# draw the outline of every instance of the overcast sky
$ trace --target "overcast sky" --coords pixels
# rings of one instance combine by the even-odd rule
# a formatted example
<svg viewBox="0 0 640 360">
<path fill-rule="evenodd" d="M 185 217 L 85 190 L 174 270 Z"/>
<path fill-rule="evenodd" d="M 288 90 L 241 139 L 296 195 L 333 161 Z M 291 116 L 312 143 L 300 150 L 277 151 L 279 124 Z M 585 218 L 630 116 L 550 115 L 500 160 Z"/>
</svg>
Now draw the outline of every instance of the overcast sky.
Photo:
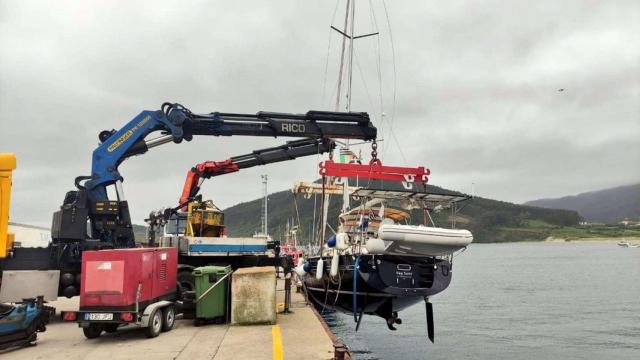
<svg viewBox="0 0 640 360">
<path fill-rule="evenodd" d="M 432 170 L 431 183 L 469 193 L 474 182 L 477 195 L 513 202 L 567 195 L 640 181 L 640 2 L 636 1 L 388 1 L 389 29 L 382 1 L 357 1 L 356 35 L 380 30 L 380 37 L 363 38 L 356 43 L 352 110 L 369 112 L 385 138 L 383 160 L 386 164 L 425 165 Z M 143 109 L 155 110 L 165 101 L 181 102 L 196 112 L 255 112 L 259 111 L 304 112 L 311 109 L 333 109 L 338 68 L 339 35 L 329 30 L 330 23 L 341 28 L 345 2 L 319 1 L 17 1 L 0 0 L 0 151 L 16 152 L 19 166 L 14 176 L 12 221 L 47 225 L 77 176 L 90 174 L 92 150 L 98 145 L 97 134 L 104 129 L 120 128 Z M 134 220 L 140 222 L 151 209 L 176 204 L 188 168 L 203 160 L 220 160 L 291 139 L 217 138 L 205 137 L 187 143 L 166 145 L 126 161 L 120 168 Z M 261 194 L 260 173 L 270 175 L 269 190 L 285 190 L 296 180 L 316 178 L 318 158 L 312 157 L 215 178 L 207 182 L 202 192 L 223 207 L 256 198 Z M 392 39 L 395 51 L 396 92 L 395 105 Z"/>
</svg>

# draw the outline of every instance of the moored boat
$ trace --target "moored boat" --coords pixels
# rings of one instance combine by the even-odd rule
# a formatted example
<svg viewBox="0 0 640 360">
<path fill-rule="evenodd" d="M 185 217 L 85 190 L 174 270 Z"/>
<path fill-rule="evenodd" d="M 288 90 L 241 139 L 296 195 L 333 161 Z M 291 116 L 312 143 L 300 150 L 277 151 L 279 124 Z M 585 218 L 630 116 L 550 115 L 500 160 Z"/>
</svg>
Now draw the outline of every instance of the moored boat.
<svg viewBox="0 0 640 360">
<path fill-rule="evenodd" d="M 372 143 L 371 161 L 363 166 L 361 155 L 357 155 L 349 148 L 360 144 L 342 143 L 339 153 L 341 162 L 333 162 L 331 152 L 328 160 L 318 164 L 322 183 L 295 183 L 294 192 L 309 197 L 313 194 L 321 196 L 321 210 L 318 214 L 320 226 L 312 234 L 317 252 L 309 254 L 295 269 L 301 279 L 308 298 L 320 309 L 331 309 L 353 314 L 357 332 L 364 314 L 381 316 L 392 331 L 401 321 L 397 312 L 420 301 L 425 301 L 428 336 L 434 342 L 433 306 L 430 297 L 446 289 L 451 282 L 453 254 L 465 248 L 474 239 L 469 231 L 455 229 L 455 221 L 451 229 L 438 228 L 430 214 L 450 209 L 455 218 L 458 203 L 471 198 L 464 194 L 427 191 L 429 169 L 422 167 L 383 166 L 377 155 L 377 138 Z M 377 36 L 377 30 L 367 34 L 355 34 L 355 1 L 348 1 L 342 30 L 331 26 L 342 38 L 339 73 L 335 93 L 335 108 L 351 111 L 354 56 L 354 40 Z M 327 219 L 330 195 L 342 195 L 342 209 L 337 230 L 329 227 Z M 380 86 L 380 116 L 384 122 L 381 71 L 378 55 L 377 70 Z M 411 218 L 413 209 L 420 209 L 422 219 Z M 394 133 L 390 123 L 389 130 L 397 146 L 401 146 Z M 398 189 L 386 187 L 386 182 L 403 185 Z M 328 226 L 334 233 L 331 237 L 324 236 Z M 341 104 L 343 87 L 346 88 L 345 104 Z M 314 216 L 312 230 L 318 224 Z M 383 188 L 374 188 L 381 183 Z"/>
<path fill-rule="evenodd" d="M 425 301 L 430 339 L 433 339 L 433 309 L 430 297 L 443 291 L 451 284 L 453 253 L 463 249 L 472 242 L 473 236 L 468 230 L 462 229 L 436 227 L 431 216 L 432 212 L 447 210 L 457 213 L 458 204 L 471 198 L 464 194 L 444 192 L 432 192 L 416 189 L 421 185 L 426 185 L 427 177 L 414 177 L 412 182 L 404 182 L 407 173 L 427 173 L 428 169 L 414 168 L 384 167 L 380 165 L 341 164 L 340 169 L 366 170 L 366 176 L 372 179 L 388 178 L 405 183 L 404 190 L 394 190 L 344 186 L 343 199 L 354 199 L 360 204 L 348 209 L 349 203 L 344 204 L 345 209 L 339 216 L 339 225 L 335 235 L 323 242 L 320 253 L 308 257 L 296 269 L 302 279 L 309 298 L 319 309 L 330 309 L 352 314 L 358 328 L 363 315 L 376 315 L 385 319 L 387 326 L 393 331 L 401 321 L 398 312 L 421 301 Z M 314 192 L 323 193 L 314 184 L 297 182 L 294 190 L 305 195 Z M 425 214 L 422 218 L 432 224 L 410 225 L 411 209 L 420 209 Z M 325 165 L 321 169 L 327 175 L 334 175 L 332 168 Z M 338 182 L 348 182 L 345 177 Z"/>
</svg>

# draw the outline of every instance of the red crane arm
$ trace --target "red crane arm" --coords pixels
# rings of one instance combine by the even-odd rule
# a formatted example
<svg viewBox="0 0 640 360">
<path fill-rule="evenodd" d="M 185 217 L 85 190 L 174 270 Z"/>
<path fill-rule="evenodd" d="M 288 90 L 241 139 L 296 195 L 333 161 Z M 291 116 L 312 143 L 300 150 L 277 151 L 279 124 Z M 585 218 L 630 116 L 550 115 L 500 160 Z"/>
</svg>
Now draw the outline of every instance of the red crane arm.
<svg viewBox="0 0 640 360">
<path fill-rule="evenodd" d="M 180 199 L 180 204 L 186 203 L 189 199 L 197 193 L 201 184 L 201 180 L 220 175 L 236 172 L 240 170 L 238 164 L 234 163 L 232 159 L 228 159 L 223 161 L 208 161 L 198 164 L 187 172 L 187 174 Z"/>
<path fill-rule="evenodd" d="M 242 169 L 284 161 L 293 160 L 299 157 L 308 156 L 328 152 L 333 149 L 333 140 L 326 138 L 309 138 L 291 141 L 279 146 L 256 150 L 248 154 L 232 157 L 223 161 L 208 161 L 198 164 L 188 171 L 181 195 L 179 204 L 185 204 L 193 198 L 199 191 L 203 180 L 216 176 L 236 172 Z M 186 204 L 181 209 L 186 211 Z"/>
</svg>

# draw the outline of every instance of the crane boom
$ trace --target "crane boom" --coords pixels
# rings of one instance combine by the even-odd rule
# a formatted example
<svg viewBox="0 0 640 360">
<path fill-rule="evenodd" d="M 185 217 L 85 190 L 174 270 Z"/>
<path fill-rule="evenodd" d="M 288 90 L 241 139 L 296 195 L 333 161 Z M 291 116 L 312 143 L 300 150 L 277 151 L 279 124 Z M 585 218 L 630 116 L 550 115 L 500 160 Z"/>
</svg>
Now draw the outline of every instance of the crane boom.
<svg viewBox="0 0 640 360">
<path fill-rule="evenodd" d="M 292 141 L 280 146 L 257 150 L 245 155 L 236 156 L 226 160 L 220 161 L 206 161 L 198 164 L 191 168 L 187 173 L 181 196 L 179 200 L 179 204 L 185 204 L 191 199 L 196 196 L 204 179 L 225 174 L 236 172 L 242 169 L 295 159 L 299 157 L 307 156 L 316 154 L 325 153 L 333 149 L 333 143 L 330 139 L 324 138 L 318 139 L 311 138 L 300 140 Z M 186 205 L 181 210 L 186 211 Z"/>
<path fill-rule="evenodd" d="M 87 181 L 81 186 L 87 189 L 90 200 L 108 200 L 106 187 L 115 183 L 119 198 L 124 198 L 121 187 L 122 177 L 117 168 L 128 157 L 145 153 L 150 148 L 170 142 L 179 143 L 184 140 L 189 141 L 195 136 L 251 136 L 321 138 L 340 138 L 374 140 L 377 134 L 376 128 L 371 124 L 368 114 L 363 112 L 340 112 L 310 111 L 304 114 L 294 114 L 270 112 L 259 112 L 255 114 L 239 114 L 215 112 L 201 115 L 193 113 L 182 105 L 165 103 L 159 111 L 143 111 L 120 130 L 102 131 L 99 136 L 101 143 L 93 152 L 91 175 L 76 178 L 77 186 L 82 181 Z M 163 136 L 145 141 L 148 135 L 161 130 Z"/>
</svg>

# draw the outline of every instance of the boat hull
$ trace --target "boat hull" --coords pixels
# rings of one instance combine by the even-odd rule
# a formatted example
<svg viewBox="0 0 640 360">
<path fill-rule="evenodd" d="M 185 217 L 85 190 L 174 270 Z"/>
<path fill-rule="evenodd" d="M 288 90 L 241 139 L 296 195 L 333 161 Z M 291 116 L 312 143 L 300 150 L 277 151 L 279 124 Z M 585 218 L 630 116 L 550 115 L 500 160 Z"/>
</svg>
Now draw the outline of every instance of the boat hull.
<svg viewBox="0 0 640 360">
<path fill-rule="evenodd" d="M 362 255 L 358 258 L 350 255 L 339 256 L 339 271 L 337 276 L 331 277 L 328 272 L 331 264 L 331 257 L 323 257 L 324 265 L 323 276 L 319 279 L 315 278 L 315 273 L 319 257 L 307 259 L 311 266 L 311 273 L 305 277 L 304 282 L 309 297 L 319 309 L 331 309 L 346 313 L 361 312 L 366 314 L 377 315 L 387 319 L 397 316 L 396 312 L 421 301 L 425 298 L 436 294 L 446 289 L 450 285 L 452 274 L 451 262 L 443 259 L 432 257 L 420 257 L 385 255 Z M 354 306 L 354 275 L 356 297 Z M 358 268 L 354 271 L 357 260 Z"/>
</svg>

